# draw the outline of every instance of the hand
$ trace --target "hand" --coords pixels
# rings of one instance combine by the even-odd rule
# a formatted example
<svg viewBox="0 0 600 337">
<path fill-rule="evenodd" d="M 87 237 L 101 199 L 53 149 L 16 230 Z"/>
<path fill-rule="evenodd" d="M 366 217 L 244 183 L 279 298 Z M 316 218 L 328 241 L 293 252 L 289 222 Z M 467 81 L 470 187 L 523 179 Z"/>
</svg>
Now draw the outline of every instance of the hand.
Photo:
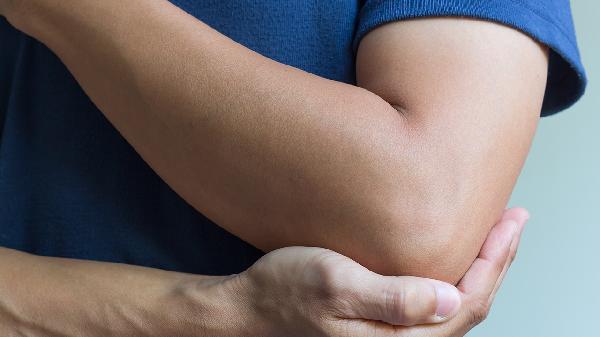
<svg viewBox="0 0 600 337">
<path fill-rule="evenodd" d="M 457 287 L 435 280 L 412 277 L 387 277 L 375 274 L 346 257 L 325 249 L 296 247 L 280 249 L 265 256 L 246 272 L 239 275 L 238 280 L 245 298 L 242 303 L 247 303 L 249 308 L 246 317 L 252 317 L 252 323 L 246 326 L 256 329 L 247 333 L 252 336 L 274 336 L 365 337 L 369 336 L 394 337 L 416 337 L 420 336 L 453 337 L 462 336 L 485 318 L 496 293 L 509 266 L 514 258 L 524 224 L 528 217 L 524 209 L 513 209 L 505 212 L 502 220 L 492 229 L 478 257 Z M 425 323 L 442 323 L 438 324 L 418 325 Z"/>
<path fill-rule="evenodd" d="M 519 208 L 506 210 L 501 221 L 492 229 L 477 258 L 457 286 L 461 294 L 462 303 L 461 310 L 450 320 L 439 325 L 419 326 L 395 329 L 392 333 L 387 335 L 382 332 L 381 336 L 407 337 L 461 337 L 487 317 L 496 294 L 512 262 L 514 261 L 522 232 L 529 215 L 526 210 Z M 390 331 L 387 327 L 381 330 Z"/>
</svg>

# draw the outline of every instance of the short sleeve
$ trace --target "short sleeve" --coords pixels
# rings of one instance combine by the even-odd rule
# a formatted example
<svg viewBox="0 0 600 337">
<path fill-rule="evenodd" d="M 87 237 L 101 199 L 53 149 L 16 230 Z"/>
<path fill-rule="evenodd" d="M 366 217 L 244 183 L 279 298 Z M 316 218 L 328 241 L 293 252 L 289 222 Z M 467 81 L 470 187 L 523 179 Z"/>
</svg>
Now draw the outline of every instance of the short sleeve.
<svg viewBox="0 0 600 337">
<path fill-rule="evenodd" d="M 355 52 L 361 40 L 368 32 L 379 26 L 389 22 L 421 17 L 451 16 L 470 17 L 497 22 L 520 30 L 549 47 L 551 51 L 547 86 L 542 109 L 542 116 L 548 116 L 570 107 L 583 95 L 587 82 L 585 71 L 579 54 L 569 0 L 410 0 L 366 0 L 362 6 L 354 44 Z"/>
</svg>

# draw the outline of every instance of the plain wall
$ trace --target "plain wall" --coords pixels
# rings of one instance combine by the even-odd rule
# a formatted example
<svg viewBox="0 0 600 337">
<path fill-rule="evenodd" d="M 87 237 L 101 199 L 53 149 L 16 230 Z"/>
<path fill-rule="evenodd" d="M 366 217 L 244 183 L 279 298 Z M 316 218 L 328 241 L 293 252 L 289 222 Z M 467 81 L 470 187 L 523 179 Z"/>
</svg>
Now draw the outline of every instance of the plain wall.
<svg viewBox="0 0 600 337">
<path fill-rule="evenodd" d="M 531 211 L 532 217 L 524 234 L 518 256 L 498 296 L 488 320 L 471 332 L 467 337 L 600 337 L 600 200 L 600 0 L 572 0 L 572 6 L 582 58 L 588 74 L 589 84 L 586 94 L 574 107 L 557 115 L 542 119 L 529 157 L 512 198 L 511 206 L 523 205 Z"/>
</svg>

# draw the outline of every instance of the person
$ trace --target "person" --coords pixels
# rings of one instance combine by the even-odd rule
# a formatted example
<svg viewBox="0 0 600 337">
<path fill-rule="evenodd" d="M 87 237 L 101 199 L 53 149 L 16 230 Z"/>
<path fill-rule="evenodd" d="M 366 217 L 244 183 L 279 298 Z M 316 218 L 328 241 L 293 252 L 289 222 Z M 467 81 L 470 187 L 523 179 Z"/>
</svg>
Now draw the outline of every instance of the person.
<svg viewBox="0 0 600 337">
<path fill-rule="evenodd" d="M 381 0 L 328 2 L 318 1 L 107 1 L 0 0 L 1 27 L 0 106 L 4 117 L 0 151 L 0 247 L 0 331 L 7 335 L 308 336 L 462 336 L 485 316 L 516 249 L 527 214 L 522 208 L 503 212 L 529 148 L 539 118 L 567 108 L 583 94 L 586 80 L 577 49 L 567 0 L 519 2 L 498 0 L 476 3 L 466 0 L 437 1 Z"/>
</svg>

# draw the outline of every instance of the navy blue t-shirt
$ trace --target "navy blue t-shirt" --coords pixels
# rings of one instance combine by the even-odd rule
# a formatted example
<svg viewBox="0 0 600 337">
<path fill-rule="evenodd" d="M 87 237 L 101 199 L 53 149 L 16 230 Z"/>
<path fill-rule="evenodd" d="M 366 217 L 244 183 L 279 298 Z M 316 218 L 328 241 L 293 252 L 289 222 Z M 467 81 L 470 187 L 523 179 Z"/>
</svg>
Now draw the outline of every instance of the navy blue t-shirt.
<svg viewBox="0 0 600 337">
<path fill-rule="evenodd" d="M 59 59 L 42 44 L 12 28 L 4 19 L 0 19 L 0 245 L 37 254 L 127 263 L 202 274 L 223 274 L 240 272 L 261 256 L 261 252 L 225 231 L 188 205 L 161 180 L 109 123 L 86 95 Z M 518 29 L 551 47 L 549 78 L 543 110 L 544 115 L 555 113 L 573 104 L 583 93 L 586 81 L 577 47 L 568 0 L 330 0 L 251 1 L 247 0 L 174 0 L 176 5 L 240 43 L 272 59 L 330 79 L 351 83 L 355 83 L 355 51 L 362 37 L 376 27 L 387 22 L 425 16 L 466 16 L 500 22 Z"/>
</svg>

